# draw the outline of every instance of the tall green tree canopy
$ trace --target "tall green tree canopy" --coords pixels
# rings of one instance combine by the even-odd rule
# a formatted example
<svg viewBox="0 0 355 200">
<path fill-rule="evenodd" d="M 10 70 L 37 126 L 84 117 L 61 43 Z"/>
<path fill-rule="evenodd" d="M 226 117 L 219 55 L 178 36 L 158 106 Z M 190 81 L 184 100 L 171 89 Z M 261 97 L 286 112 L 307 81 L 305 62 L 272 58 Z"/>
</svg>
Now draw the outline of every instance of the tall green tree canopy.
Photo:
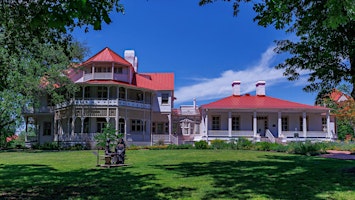
<svg viewBox="0 0 355 200">
<path fill-rule="evenodd" d="M 238 14 L 241 3 L 253 3 L 253 8 L 256 13 L 254 20 L 261 26 L 273 26 L 277 29 L 283 29 L 288 33 L 292 33 L 299 37 L 295 40 L 281 40 L 276 42 L 277 46 L 275 50 L 279 53 L 289 53 L 291 56 L 282 63 L 278 64 L 276 68 L 284 70 L 284 74 L 290 80 L 298 80 L 301 75 L 301 71 L 309 72 L 308 80 L 309 84 L 303 89 L 309 92 L 325 90 L 329 91 L 341 83 L 347 83 L 352 86 L 351 96 L 355 97 L 355 0 L 263 0 L 259 1 L 243 0 L 220 0 L 226 2 L 233 2 L 234 15 Z M 200 5 L 212 3 L 218 0 L 200 0 Z"/>
<path fill-rule="evenodd" d="M 123 7 L 118 0 L 108 0 L 104 1 L 90 0 L 59 0 L 55 1 L 43 0 L 4 0 L 0 2 L 0 117 L 0 134 L 14 126 L 15 122 L 19 119 L 23 106 L 37 103 L 34 100 L 39 96 L 45 94 L 49 94 L 58 100 L 63 99 L 62 91 L 75 91 L 73 86 L 65 75 L 65 71 L 73 62 L 77 62 L 83 59 L 87 50 L 85 47 L 74 40 L 71 33 L 77 27 L 84 28 L 86 32 L 91 29 L 96 30 L 100 30 L 103 23 L 109 24 L 111 21 L 109 14 L 114 11 L 119 12 L 123 12 Z"/>
</svg>

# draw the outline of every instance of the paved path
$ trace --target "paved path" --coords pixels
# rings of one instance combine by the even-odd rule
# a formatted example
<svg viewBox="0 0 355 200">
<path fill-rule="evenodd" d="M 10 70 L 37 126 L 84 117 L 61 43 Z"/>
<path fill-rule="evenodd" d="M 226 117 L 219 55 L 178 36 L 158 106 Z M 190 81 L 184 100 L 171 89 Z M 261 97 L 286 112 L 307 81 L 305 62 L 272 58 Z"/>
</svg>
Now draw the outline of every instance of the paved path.
<svg viewBox="0 0 355 200">
<path fill-rule="evenodd" d="M 351 154 L 351 152 L 349 151 L 341 151 L 331 150 L 327 150 L 328 154 L 323 154 L 319 156 L 326 158 L 331 158 L 347 160 L 355 160 L 355 154 Z"/>
</svg>

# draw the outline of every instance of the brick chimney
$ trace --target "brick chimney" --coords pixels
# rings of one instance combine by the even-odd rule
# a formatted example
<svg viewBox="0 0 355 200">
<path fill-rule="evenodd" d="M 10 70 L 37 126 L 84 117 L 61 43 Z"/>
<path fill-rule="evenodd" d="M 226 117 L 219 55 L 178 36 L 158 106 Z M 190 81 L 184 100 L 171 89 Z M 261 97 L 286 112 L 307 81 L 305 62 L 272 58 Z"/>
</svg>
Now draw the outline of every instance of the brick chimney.
<svg viewBox="0 0 355 200">
<path fill-rule="evenodd" d="M 125 50 L 124 52 L 124 56 L 125 60 L 126 60 L 130 63 L 131 63 L 135 71 L 135 72 L 139 72 L 137 71 L 138 69 L 138 59 L 135 55 L 135 51 L 133 50 Z"/>
<path fill-rule="evenodd" d="M 265 86 L 266 82 L 264 81 L 258 81 L 256 84 L 256 95 L 259 96 L 263 96 L 267 95 L 265 93 Z"/>
<path fill-rule="evenodd" d="M 241 81 L 233 81 L 232 85 L 233 91 L 233 96 L 241 96 L 240 89 L 240 87 Z"/>
</svg>

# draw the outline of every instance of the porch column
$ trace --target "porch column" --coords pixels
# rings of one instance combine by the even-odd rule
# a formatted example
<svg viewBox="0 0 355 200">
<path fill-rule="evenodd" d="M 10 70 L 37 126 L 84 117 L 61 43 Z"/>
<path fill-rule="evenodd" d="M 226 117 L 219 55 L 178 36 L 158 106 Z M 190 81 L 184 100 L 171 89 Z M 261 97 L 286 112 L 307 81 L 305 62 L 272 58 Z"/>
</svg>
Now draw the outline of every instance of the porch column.
<svg viewBox="0 0 355 200">
<path fill-rule="evenodd" d="M 110 93 L 110 86 L 107 86 L 107 98 L 106 96 L 107 100 L 107 104 L 109 105 Z"/>
<path fill-rule="evenodd" d="M 70 123 L 70 119 L 68 116 L 67 121 L 67 134 L 70 135 L 71 134 L 70 130 L 71 124 Z"/>
<path fill-rule="evenodd" d="M 327 121 L 327 134 L 330 139 L 332 139 L 332 135 L 330 131 L 330 110 L 326 113 Z"/>
<path fill-rule="evenodd" d="M 75 125 L 76 117 L 74 116 L 72 117 L 71 128 L 71 135 L 74 135 Z"/>
<path fill-rule="evenodd" d="M 208 141 L 208 118 L 207 109 L 206 111 L 205 124 L 205 133 L 207 141 Z"/>
<path fill-rule="evenodd" d="M 307 121 L 306 118 L 307 120 L 306 116 L 306 112 L 303 112 L 303 137 L 306 138 L 307 136 Z"/>
<path fill-rule="evenodd" d="M 282 120 L 281 116 L 282 116 L 280 111 L 279 113 L 278 111 L 278 137 L 282 136 Z"/>
<path fill-rule="evenodd" d="M 85 98 L 85 86 L 83 86 L 82 89 L 83 90 L 82 93 L 82 100 L 86 99 Z M 84 69 L 84 71 L 85 71 L 85 70 Z"/>
<path fill-rule="evenodd" d="M 257 115 L 256 111 L 254 111 L 253 116 L 253 129 L 254 137 L 258 136 L 257 135 Z"/>
<path fill-rule="evenodd" d="M 94 79 L 95 69 L 95 67 L 93 63 L 92 65 L 92 79 Z"/>
<path fill-rule="evenodd" d="M 114 63 L 112 63 L 112 71 L 111 69 L 112 76 L 112 80 L 114 80 Z"/>
<path fill-rule="evenodd" d="M 120 130 L 119 129 L 119 115 L 118 111 L 119 111 L 117 107 L 116 110 L 115 123 L 116 126 L 115 127 L 116 131 Z"/>
<path fill-rule="evenodd" d="M 172 126 L 171 119 L 171 114 L 168 114 L 168 118 L 169 122 L 168 127 L 169 125 L 169 138 L 170 144 L 172 142 L 171 137 L 171 124 Z"/>
<path fill-rule="evenodd" d="M 84 122 L 85 118 L 83 117 L 81 117 L 81 134 L 83 134 L 84 128 Z"/>
<path fill-rule="evenodd" d="M 229 137 L 232 137 L 232 121 L 231 112 L 228 112 L 228 133 Z"/>
</svg>

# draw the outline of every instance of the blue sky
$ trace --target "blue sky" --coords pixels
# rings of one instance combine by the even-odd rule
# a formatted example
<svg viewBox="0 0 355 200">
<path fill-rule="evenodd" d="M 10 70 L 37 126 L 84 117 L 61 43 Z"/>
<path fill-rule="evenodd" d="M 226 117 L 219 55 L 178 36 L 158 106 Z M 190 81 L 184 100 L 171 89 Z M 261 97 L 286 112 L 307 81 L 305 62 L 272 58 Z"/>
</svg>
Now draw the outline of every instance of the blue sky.
<svg viewBox="0 0 355 200">
<path fill-rule="evenodd" d="M 138 72 L 175 72 L 175 93 L 176 99 L 175 106 L 192 104 L 193 97 L 197 99 L 197 104 L 201 105 L 228 96 L 232 94 L 231 82 L 235 80 L 241 80 L 241 93 L 255 95 L 255 83 L 259 80 L 266 80 L 266 95 L 291 101 L 313 105 L 317 93 L 304 93 L 301 88 L 307 83 L 304 79 L 293 82 L 287 81 L 286 77 L 282 76 L 283 71 L 274 69 L 273 66 L 283 61 L 287 55 L 276 55 L 273 51 L 275 40 L 295 38 L 291 35 L 287 35 L 282 31 L 278 31 L 271 27 L 267 28 L 258 26 L 253 20 L 254 13 L 250 5 L 241 6 L 238 17 L 234 17 L 231 3 L 218 2 L 202 7 L 198 6 L 198 0 L 121 0 L 125 8 L 125 14 L 113 13 L 111 17 L 113 22 L 109 25 L 104 25 L 101 31 L 90 30 L 87 34 L 81 30 L 77 30 L 73 33 L 77 40 L 85 43 L 89 47 L 91 56 L 107 46 L 122 56 L 125 49 L 134 49 L 139 61 Z"/>
</svg>

